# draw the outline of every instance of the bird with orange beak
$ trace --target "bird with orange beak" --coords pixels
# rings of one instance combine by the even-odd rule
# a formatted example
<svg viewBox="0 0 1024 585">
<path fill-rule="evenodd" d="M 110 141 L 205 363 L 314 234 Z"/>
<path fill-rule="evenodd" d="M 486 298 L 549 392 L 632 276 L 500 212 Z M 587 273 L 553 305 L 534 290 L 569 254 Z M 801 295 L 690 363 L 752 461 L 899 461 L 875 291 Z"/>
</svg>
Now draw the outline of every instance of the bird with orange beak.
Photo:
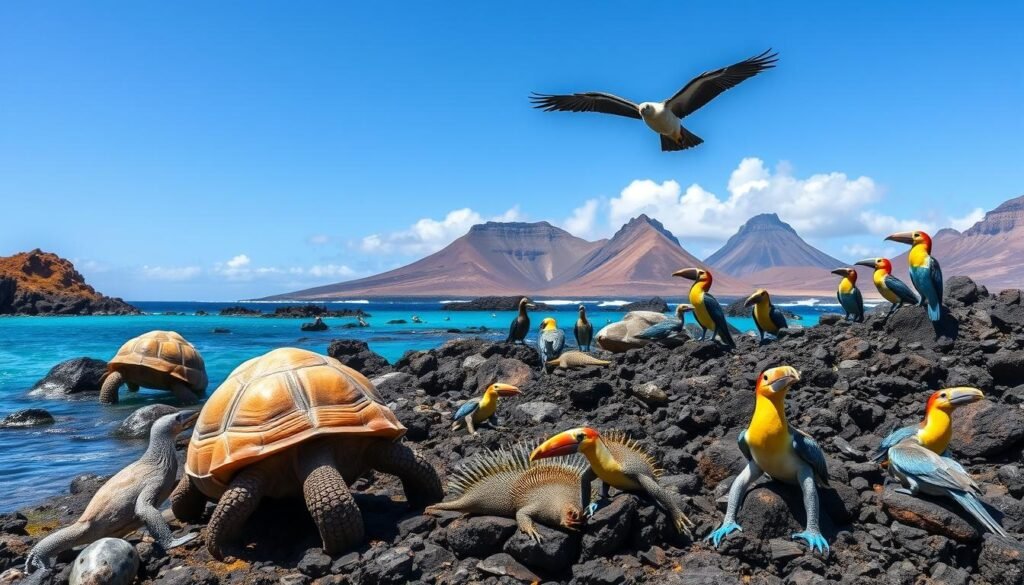
<svg viewBox="0 0 1024 585">
<path fill-rule="evenodd" d="M 837 289 L 837 299 L 840 305 L 845 310 L 845 319 L 857 322 L 862 322 L 864 317 L 864 307 L 862 294 L 856 285 L 858 275 L 855 269 L 846 267 L 833 270 L 832 273 L 842 277 Z"/>
<path fill-rule="evenodd" d="M 464 403 L 452 416 L 453 423 L 452 431 L 464 426 L 472 434 L 476 434 L 476 426 L 485 422 L 490 423 L 495 422 L 499 397 L 509 397 L 519 395 L 520 391 L 516 386 L 500 383 L 494 383 L 487 387 L 480 398 L 471 399 Z"/>
<path fill-rule="evenodd" d="M 911 249 L 908 258 L 908 263 L 911 282 L 921 297 L 920 305 L 927 306 L 929 318 L 934 322 L 940 320 L 943 294 L 943 278 L 941 268 L 938 261 L 931 255 L 932 249 L 932 238 L 926 233 L 919 230 L 891 234 L 885 239 L 910 245 Z"/>
<path fill-rule="evenodd" d="M 880 295 L 892 305 L 885 318 L 889 317 L 905 304 L 913 305 L 918 303 L 918 298 L 904 282 L 892 275 L 892 265 L 890 260 L 886 258 L 868 258 L 856 262 L 856 264 L 874 269 L 873 282 Z"/>
<path fill-rule="evenodd" d="M 579 453 L 587 459 L 589 466 L 581 481 L 580 503 L 590 515 L 597 510 L 598 502 L 590 503 L 592 481 L 599 478 L 602 482 L 601 499 L 608 499 L 610 486 L 622 491 L 645 493 L 655 500 L 658 506 L 671 517 L 674 525 L 679 532 L 689 533 L 689 527 L 694 525 L 682 511 L 669 491 L 656 480 L 662 473 L 653 457 L 643 449 L 639 443 L 618 432 L 611 432 L 604 436 L 591 427 L 581 427 L 562 432 L 550 438 L 535 449 L 530 456 L 530 461 Z"/>
<path fill-rule="evenodd" d="M 758 379 L 755 390 L 755 407 L 753 416 L 747 429 L 740 433 L 738 440 L 740 450 L 747 460 L 747 465 L 730 487 L 727 510 L 722 525 L 707 537 L 716 548 L 727 535 L 741 528 L 735 519 L 749 486 L 765 472 L 774 480 L 799 486 L 802 492 L 807 521 L 804 531 L 792 535 L 793 540 L 804 540 L 812 551 L 826 552 L 830 547 L 820 532 L 818 521 L 819 507 L 817 484 L 828 485 L 828 472 L 824 454 L 819 445 L 807 434 L 789 425 L 786 417 L 784 401 L 789 390 L 800 378 L 799 371 L 789 366 L 782 366 L 765 370 Z"/>
<path fill-rule="evenodd" d="M 735 347 L 723 309 L 715 297 L 709 292 L 713 282 L 713 277 L 710 271 L 695 267 L 675 271 L 672 276 L 684 278 L 695 281 L 689 291 L 689 303 L 696 319 L 702 330 L 701 342 L 704 340 L 708 331 L 712 331 L 712 342 L 716 335 L 728 346 Z"/>
<path fill-rule="evenodd" d="M 753 318 L 760 337 L 760 342 L 764 343 L 765 333 L 778 336 L 779 330 L 789 327 L 783 312 L 772 303 L 768 291 L 764 289 L 758 289 L 745 300 L 744 307 L 753 307 Z"/>
<path fill-rule="evenodd" d="M 920 493 L 951 498 L 976 519 L 983 527 L 996 534 L 1006 537 L 1007 533 L 997 521 L 992 517 L 979 498 L 982 493 L 978 485 L 962 466 L 949 455 L 947 449 L 952 437 L 952 414 L 958 407 L 980 401 L 985 397 L 979 389 L 959 387 L 936 391 L 930 396 L 926 406 L 925 418 L 921 423 L 896 430 L 883 440 L 874 459 L 886 465 L 889 475 L 897 480 L 902 485 L 896 491 L 915 496 Z"/>
</svg>

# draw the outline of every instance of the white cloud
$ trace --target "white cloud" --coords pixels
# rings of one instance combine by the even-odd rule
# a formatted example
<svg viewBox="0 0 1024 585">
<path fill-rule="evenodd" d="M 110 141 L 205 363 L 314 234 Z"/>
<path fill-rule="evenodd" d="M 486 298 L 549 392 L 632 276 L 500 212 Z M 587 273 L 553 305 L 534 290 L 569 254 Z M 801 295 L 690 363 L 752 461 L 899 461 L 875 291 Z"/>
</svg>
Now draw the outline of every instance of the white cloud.
<svg viewBox="0 0 1024 585">
<path fill-rule="evenodd" d="M 247 266 L 251 263 L 251 259 L 245 254 L 241 254 L 235 256 L 226 262 L 226 266 L 231 269 L 241 269 Z"/>
<path fill-rule="evenodd" d="M 470 208 L 464 208 L 451 211 L 442 219 L 424 218 L 419 220 L 407 229 L 387 234 L 372 234 L 361 239 L 358 246 L 362 251 L 372 253 L 389 253 L 396 252 L 408 255 L 418 255 L 429 254 L 442 248 L 467 232 L 471 226 L 488 220 L 501 222 L 520 221 L 526 218 L 516 206 L 497 216 L 486 218 Z"/>
<path fill-rule="evenodd" d="M 196 266 L 173 267 L 153 266 L 144 265 L 142 268 L 143 273 L 147 278 L 155 280 L 172 281 L 185 281 L 193 279 L 199 276 L 202 272 L 201 268 Z"/>
<path fill-rule="evenodd" d="M 935 225 L 927 221 L 915 219 L 898 219 L 894 217 L 869 210 L 860 213 L 859 218 L 861 223 L 869 233 L 876 235 L 888 235 L 896 232 L 905 231 L 922 230 L 930 232 L 936 231 Z"/>
<path fill-rule="evenodd" d="M 859 214 L 866 208 L 880 199 L 883 192 L 870 177 L 851 178 L 840 172 L 817 174 L 802 179 L 795 177 L 789 165 L 780 163 L 772 172 L 759 158 L 744 158 L 731 174 L 727 187 L 729 196 L 722 198 L 694 183 L 683 190 L 679 183 L 671 180 L 660 183 L 650 180 L 635 180 L 609 203 L 611 225 L 621 225 L 638 214 L 645 213 L 662 221 L 669 229 L 682 238 L 720 241 L 729 237 L 750 217 L 760 213 L 775 212 L 803 235 L 833 237 L 870 231 Z"/>
<path fill-rule="evenodd" d="M 589 199 L 581 206 L 573 210 L 572 214 L 561 223 L 561 227 L 574 235 L 585 238 L 591 238 L 596 235 L 597 227 L 597 214 L 600 203 L 598 199 Z"/>
<path fill-rule="evenodd" d="M 843 246 L 843 258 L 850 261 L 855 261 L 866 258 L 871 258 L 880 257 L 891 258 L 900 254 L 904 250 L 891 246 L 871 246 L 860 243 L 854 243 Z"/>
<path fill-rule="evenodd" d="M 959 231 L 963 231 L 971 227 L 976 223 L 984 218 L 986 212 L 981 208 L 976 208 L 963 217 L 957 218 L 953 217 L 949 218 L 949 226 Z"/>
<path fill-rule="evenodd" d="M 316 278 L 333 277 L 331 278 L 351 277 L 355 275 L 356 271 L 345 265 L 326 264 L 328 265 L 315 265 L 304 271 L 308 275 Z"/>
</svg>

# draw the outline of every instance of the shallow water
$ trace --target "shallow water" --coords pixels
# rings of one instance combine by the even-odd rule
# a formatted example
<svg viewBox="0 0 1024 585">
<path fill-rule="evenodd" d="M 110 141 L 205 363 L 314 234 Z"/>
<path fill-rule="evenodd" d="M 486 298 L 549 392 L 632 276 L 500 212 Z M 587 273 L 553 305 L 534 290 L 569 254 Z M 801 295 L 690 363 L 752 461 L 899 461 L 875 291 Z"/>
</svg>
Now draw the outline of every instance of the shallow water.
<svg viewBox="0 0 1024 585">
<path fill-rule="evenodd" d="M 325 318 L 331 329 L 321 332 L 300 332 L 301 319 L 215 316 L 221 308 L 238 304 L 271 313 L 276 305 L 263 303 L 134 302 L 146 315 L 117 317 L 0 317 L 0 415 L 30 407 L 44 408 L 54 415 L 57 424 L 29 429 L 0 429 L 0 512 L 14 510 L 66 491 L 70 480 L 82 473 L 110 474 L 136 458 L 145 449 L 145 441 L 113 438 L 112 433 L 126 416 L 142 405 L 171 400 L 168 393 L 145 390 L 133 395 L 123 389 L 118 406 L 100 406 L 94 393 L 75 399 L 51 399 L 29 395 L 27 390 L 53 366 L 61 361 L 82 356 L 109 359 L 127 339 L 153 329 L 176 330 L 197 347 L 206 361 L 211 393 L 239 363 L 278 347 L 293 346 L 324 353 L 331 339 L 350 338 L 366 341 L 372 349 L 394 363 L 405 351 L 431 349 L 450 339 L 471 335 L 496 340 L 505 338 L 513 312 L 477 312 L 443 311 L 441 300 L 415 302 L 330 303 L 329 309 L 359 308 L 371 314 L 369 328 L 341 329 L 354 318 Z M 620 318 L 615 300 L 587 302 L 595 329 Z M 578 301 L 568 299 L 558 304 L 555 316 L 570 338 Z M 814 325 L 824 306 L 812 303 L 787 307 L 804 318 L 799 325 Z M 484 326 L 489 330 L 482 334 L 454 334 L 445 329 Z M 729 319 L 741 331 L 754 328 L 751 319 Z M 410 316 L 419 315 L 425 323 L 413 324 Z M 213 333 L 214 328 L 228 328 L 231 333 Z M 395 319 L 406 319 L 406 324 L 386 324 Z M 195 316 L 197 310 L 208 311 L 211 316 Z M 186 313 L 182 315 L 163 315 L 167 312 Z"/>
</svg>

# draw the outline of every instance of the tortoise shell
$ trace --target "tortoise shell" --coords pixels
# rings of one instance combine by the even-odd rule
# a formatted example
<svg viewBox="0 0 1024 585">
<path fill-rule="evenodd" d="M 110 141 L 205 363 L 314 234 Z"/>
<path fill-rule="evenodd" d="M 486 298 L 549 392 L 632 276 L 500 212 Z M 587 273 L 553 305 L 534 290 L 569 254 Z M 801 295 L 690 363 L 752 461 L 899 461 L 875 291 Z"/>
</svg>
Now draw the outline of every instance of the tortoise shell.
<svg viewBox="0 0 1024 585">
<path fill-rule="evenodd" d="M 122 373 L 128 381 L 150 388 L 169 389 L 171 382 L 167 377 L 183 382 L 191 389 L 200 394 L 204 392 L 208 383 L 204 360 L 196 349 L 177 332 L 154 330 L 141 335 L 126 342 L 108 363 L 108 372 L 116 371 Z"/>
<path fill-rule="evenodd" d="M 207 400 L 197 420 L 189 446 L 185 471 L 195 479 L 204 493 L 222 491 L 237 470 L 308 440 L 329 435 L 360 437 L 377 437 L 394 440 L 404 436 L 406 429 L 384 403 L 371 382 L 361 374 L 333 358 L 302 349 L 281 348 L 249 360 L 237 367 Z"/>
</svg>

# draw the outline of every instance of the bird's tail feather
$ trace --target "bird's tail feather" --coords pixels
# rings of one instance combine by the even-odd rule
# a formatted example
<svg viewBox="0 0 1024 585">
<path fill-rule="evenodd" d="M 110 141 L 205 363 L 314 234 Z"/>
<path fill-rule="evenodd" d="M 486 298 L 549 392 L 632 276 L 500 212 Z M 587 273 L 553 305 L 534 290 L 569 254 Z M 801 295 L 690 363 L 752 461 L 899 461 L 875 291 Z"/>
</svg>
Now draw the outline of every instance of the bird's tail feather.
<svg viewBox="0 0 1024 585">
<path fill-rule="evenodd" d="M 951 492 L 951 496 L 967 511 L 979 522 L 992 532 L 1003 537 L 1008 537 L 1008 533 L 1001 526 L 989 513 L 982 502 L 977 497 L 972 494 L 964 492 Z"/>
<path fill-rule="evenodd" d="M 680 141 L 678 142 L 672 138 L 661 134 L 661 147 L 662 151 L 675 151 L 684 150 L 699 145 L 704 140 L 697 136 L 683 127 L 680 127 Z"/>
<path fill-rule="evenodd" d="M 941 319 L 941 303 L 937 303 L 933 304 L 929 301 L 927 304 L 927 310 L 929 317 L 931 321 L 936 322 Z"/>
</svg>

